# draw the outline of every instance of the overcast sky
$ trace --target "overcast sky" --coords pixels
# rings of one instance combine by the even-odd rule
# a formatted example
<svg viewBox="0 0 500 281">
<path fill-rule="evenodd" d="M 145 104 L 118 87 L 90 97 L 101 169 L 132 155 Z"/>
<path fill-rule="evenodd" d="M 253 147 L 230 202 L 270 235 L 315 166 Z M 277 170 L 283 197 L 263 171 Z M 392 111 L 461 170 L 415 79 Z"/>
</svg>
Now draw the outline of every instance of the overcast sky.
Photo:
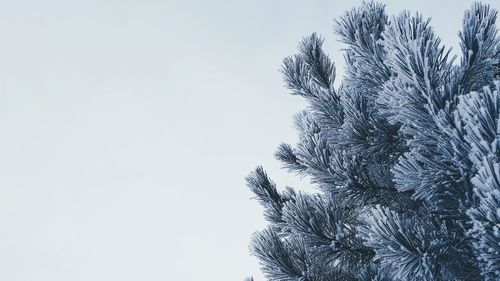
<svg viewBox="0 0 500 281">
<path fill-rule="evenodd" d="M 262 164 L 279 186 L 308 187 L 307 180 L 299 181 L 282 170 L 272 155 L 281 141 L 296 142 L 292 116 L 306 105 L 301 99 L 287 94 L 278 71 L 284 57 L 294 53 L 301 38 L 315 31 L 325 36 L 326 49 L 337 64 L 340 80 L 343 66 L 342 47 L 333 34 L 333 19 L 361 1 L 280 1 L 274 0 L 230 1 L 0 1 L 0 200 L 0 280 L 19 281 L 103 281 L 116 280 L 237 281 L 251 274 L 263 281 L 256 260 L 249 255 L 248 246 L 252 232 L 265 226 L 260 207 L 246 187 L 243 179 L 257 164 Z M 473 1 L 386 1 L 389 15 L 407 8 L 433 18 L 432 23 L 445 44 L 456 48 L 463 12 Z"/>
</svg>

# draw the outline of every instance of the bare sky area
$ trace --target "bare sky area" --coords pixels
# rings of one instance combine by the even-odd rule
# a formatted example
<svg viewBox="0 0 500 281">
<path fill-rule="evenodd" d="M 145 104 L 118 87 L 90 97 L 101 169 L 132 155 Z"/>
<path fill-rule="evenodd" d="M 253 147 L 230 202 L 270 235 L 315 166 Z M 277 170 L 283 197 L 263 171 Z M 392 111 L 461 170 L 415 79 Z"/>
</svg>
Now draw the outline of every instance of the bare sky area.
<svg viewBox="0 0 500 281">
<path fill-rule="evenodd" d="M 343 67 L 342 45 L 333 34 L 333 20 L 362 1 L 147 1 L 0 1 L 0 135 L 0 280 L 23 281 L 199 280 L 236 281 L 252 274 L 258 280 L 264 280 L 256 260 L 249 255 L 248 246 L 252 232 L 265 226 L 260 207 L 246 187 L 243 178 L 260 163 L 280 187 L 287 185 L 311 190 L 307 179 L 300 180 L 280 169 L 272 154 L 281 142 L 296 142 L 291 117 L 305 106 L 304 100 L 287 94 L 278 71 L 284 57 L 293 54 L 302 37 L 316 32 L 325 36 L 325 49 L 336 63 L 340 81 Z M 458 36 L 464 11 L 473 1 L 386 1 L 388 14 L 397 14 L 405 8 L 431 18 L 437 34 L 458 53 Z"/>
</svg>

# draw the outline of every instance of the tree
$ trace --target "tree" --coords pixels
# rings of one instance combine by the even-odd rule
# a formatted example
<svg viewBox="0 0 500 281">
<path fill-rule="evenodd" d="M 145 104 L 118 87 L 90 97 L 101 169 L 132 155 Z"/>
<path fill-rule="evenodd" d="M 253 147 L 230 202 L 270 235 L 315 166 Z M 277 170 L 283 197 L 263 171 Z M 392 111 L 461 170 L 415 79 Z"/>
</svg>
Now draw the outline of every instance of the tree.
<svg viewBox="0 0 500 281">
<path fill-rule="evenodd" d="M 293 280 L 312 281 L 335 280 L 500 280 L 500 44 L 495 24 L 497 11 L 484 4 L 476 3 L 464 14 L 463 29 L 459 34 L 462 57 L 458 60 L 450 55 L 430 26 L 428 19 L 405 12 L 389 19 L 381 4 L 369 2 L 347 12 L 336 22 L 335 31 L 345 45 L 346 75 L 339 87 L 334 88 L 335 66 L 322 49 L 323 38 L 313 33 L 300 43 L 298 53 L 284 60 L 282 71 L 287 89 L 309 101 L 309 106 L 294 118 L 300 139 L 295 146 L 282 143 L 274 156 L 292 173 L 309 178 L 320 192 L 312 194 L 296 191 L 291 188 L 279 189 L 269 178 L 260 166 L 246 178 L 247 184 L 263 206 L 268 228 L 253 235 L 250 251 L 259 259 L 263 271 L 269 280 Z"/>
</svg>

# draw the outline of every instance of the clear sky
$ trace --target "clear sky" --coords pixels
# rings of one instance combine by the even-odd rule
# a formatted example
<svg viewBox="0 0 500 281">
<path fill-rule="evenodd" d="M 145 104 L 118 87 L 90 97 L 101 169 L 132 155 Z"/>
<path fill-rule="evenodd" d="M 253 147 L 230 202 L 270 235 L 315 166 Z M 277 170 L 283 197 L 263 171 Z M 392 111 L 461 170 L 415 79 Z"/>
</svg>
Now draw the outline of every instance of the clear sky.
<svg viewBox="0 0 500 281">
<path fill-rule="evenodd" d="M 60 1 L 0 1 L 0 173 L 0 280 L 22 281 L 199 280 L 235 281 L 251 275 L 263 281 L 256 260 L 249 255 L 248 246 L 252 232 L 265 226 L 260 207 L 245 186 L 243 178 L 258 164 L 262 164 L 279 186 L 308 187 L 307 178 L 301 181 L 282 171 L 272 155 L 281 141 L 296 142 L 291 116 L 306 105 L 301 99 L 286 94 L 278 70 L 284 57 L 294 53 L 301 38 L 315 31 L 325 36 L 325 48 L 337 64 L 340 80 L 343 64 L 341 45 L 333 34 L 333 19 L 361 1 L 293 1 L 287 0 L 213 1 Z M 432 23 L 445 44 L 456 49 L 463 12 L 473 1 L 386 1 L 389 15 L 407 8 L 433 18 Z"/>
</svg>

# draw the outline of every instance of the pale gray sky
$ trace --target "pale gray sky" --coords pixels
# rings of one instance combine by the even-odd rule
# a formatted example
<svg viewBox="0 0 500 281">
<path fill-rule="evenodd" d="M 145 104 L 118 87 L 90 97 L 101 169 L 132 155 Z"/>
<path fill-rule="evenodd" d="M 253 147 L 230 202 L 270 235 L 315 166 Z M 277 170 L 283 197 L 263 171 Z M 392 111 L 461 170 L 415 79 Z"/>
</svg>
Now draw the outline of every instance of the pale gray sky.
<svg viewBox="0 0 500 281">
<path fill-rule="evenodd" d="M 325 36 L 325 46 L 341 71 L 343 59 L 339 50 L 343 47 L 333 34 L 332 20 L 362 1 L 146 1 L 0 1 L 0 218 L 0 280 L 18 281 L 199 280 L 235 281 L 251 274 L 263 281 L 255 259 L 249 256 L 248 245 L 252 232 L 265 226 L 260 207 L 245 186 L 243 177 L 261 163 L 279 185 L 308 186 L 307 179 L 301 182 L 280 169 L 272 154 L 281 141 L 294 142 L 296 138 L 291 116 L 306 105 L 300 98 L 289 96 L 282 85 L 279 69 L 283 58 L 295 52 L 301 38 L 315 31 Z M 456 47 L 464 9 L 469 7 L 472 1 L 427 1 L 386 1 L 388 13 L 396 13 L 406 8 L 431 17 L 436 31 L 447 45 Z"/>
</svg>

